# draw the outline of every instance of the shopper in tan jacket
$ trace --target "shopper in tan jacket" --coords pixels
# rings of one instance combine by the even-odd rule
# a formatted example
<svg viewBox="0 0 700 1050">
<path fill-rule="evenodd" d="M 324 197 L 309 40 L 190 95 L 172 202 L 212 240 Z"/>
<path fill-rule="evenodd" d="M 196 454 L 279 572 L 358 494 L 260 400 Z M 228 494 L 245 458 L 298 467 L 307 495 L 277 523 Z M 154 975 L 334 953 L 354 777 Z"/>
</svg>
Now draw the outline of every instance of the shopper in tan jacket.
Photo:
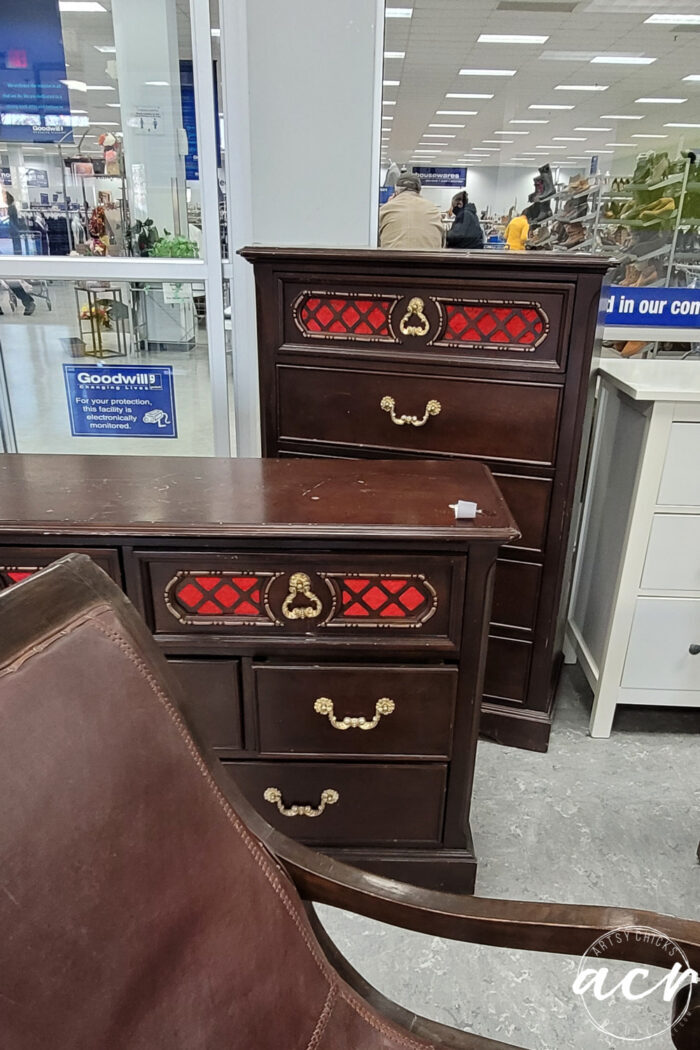
<svg viewBox="0 0 700 1050">
<path fill-rule="evenodd" d="M 421 197 L 421 182 L 418 174 L 406 173 L 399 176 L 396 185 L 396 193 L 379 210 L 379 243 L 381 248 L 411 250 L 439 250 L 443 245 L 443 229 L 440 208 Z"/>
</svg>

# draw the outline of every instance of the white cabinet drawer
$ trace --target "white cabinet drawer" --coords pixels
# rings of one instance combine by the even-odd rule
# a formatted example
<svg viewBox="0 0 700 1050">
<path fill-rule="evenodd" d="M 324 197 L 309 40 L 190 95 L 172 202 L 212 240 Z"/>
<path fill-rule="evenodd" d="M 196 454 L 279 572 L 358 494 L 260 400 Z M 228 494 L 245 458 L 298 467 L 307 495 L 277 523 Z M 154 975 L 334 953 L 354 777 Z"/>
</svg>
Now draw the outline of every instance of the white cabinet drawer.
<svg viewBox="0 0 700 1050">
<path fill-rule="evenodd" d="M 700 645 L 700 599 L 642 597 L 637 600 L 622 679 L 623 688 L 637 689 L 700 690 L 700 653 L 692 656 L 688 648 L 693 644 Z"/>
<path fill-rule="evenodd" d="M 700 423 L 683 423 L 677 422 L 672 425 L 658 497 L 659 505 L 694 506 L 700 507 Z"/>
<path fill-rule="evenodd" d="M 643 572 L 641 586 L 646 589 L 670 591 L 700 591 L 700 515 L 656 514 L 653 519 Z"/>
</svg>

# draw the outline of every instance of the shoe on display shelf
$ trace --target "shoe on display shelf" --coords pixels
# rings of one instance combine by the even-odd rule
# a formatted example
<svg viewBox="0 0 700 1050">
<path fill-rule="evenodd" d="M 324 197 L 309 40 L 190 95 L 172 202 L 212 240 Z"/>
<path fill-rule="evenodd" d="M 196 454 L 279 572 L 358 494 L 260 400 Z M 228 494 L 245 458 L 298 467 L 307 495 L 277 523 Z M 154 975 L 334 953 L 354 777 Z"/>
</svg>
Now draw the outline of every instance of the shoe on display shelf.
<svg viewBox="0 0 700 1050">
<path fill-rule="evenodd" d="M 630 340 L 625 343 L 620 352 L 622 357 L 628 358 L 636 355 L 646 348 L 652 346 L 652 341 L 646 341 Z"/>
</svg>

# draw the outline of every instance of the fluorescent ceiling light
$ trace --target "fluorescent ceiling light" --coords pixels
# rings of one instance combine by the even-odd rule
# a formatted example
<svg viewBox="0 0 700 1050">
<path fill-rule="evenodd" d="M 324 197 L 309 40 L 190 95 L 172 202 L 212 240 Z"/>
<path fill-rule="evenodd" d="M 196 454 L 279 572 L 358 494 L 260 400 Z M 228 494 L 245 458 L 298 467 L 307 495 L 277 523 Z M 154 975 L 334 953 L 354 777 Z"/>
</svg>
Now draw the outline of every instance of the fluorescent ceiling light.
<svg viewBox="0 0 700 1050">
<path fill-rule="evenodd" d="M 113 102 L 111 103 L 107 103 L 105 104 L 106 108 L 120 108 L 121 104 L 118 102 Z"/>
<path fill-rule="evenodd" d="M 559 142 L 587 141 L 586 137 L 566 137 L 560 136 L 558 137 L 553 137 L 553 141 Z"/>
<path fill-rule="evenodd" d="M 106 12 L 105 6 L 95 0 L 59 0 L 59 11 L 64 12 L 79 12 L 83 13 L 98 12 Z"/>
<path fill-rule="evenodd" d="M 432 138 L 437 139 L 453 139 L 457 136 L 454 134 L 438 134 L 429 133 L 421 136 L 426 139 Z"/>
<path fill-rule="evenodd" d="M 500 148 L 496 147 L 474 147 L 473 153 L 480 153 L 501 152 Z"/>
<path fill-rule="evenodd" d="M 576 108 L 572 105 L 544 104 L 533 104 L 528 107 L 531 110 L 556 110 L 567 111 Z"/>
<path fill-rule="evenodd" d="M 384 59 L 403 59 L 405 56 L 405 51 L 384 51 Z"/>
<path fill-rule="evenodd" d="M 89 85 L 85 86 L 87 91 L 113 91 L 116 89 L 112 86 L 104 85 Z"/>
<path fill-rule="evenodd" d="M 615 150 L 595 149 L 585 150 L 586 153 L 591 154 L 612 154 Z"/>
<path fill-rule="evenodd" d="M 447 93 L 445 97 L 448 98 L 477 99 L 492 99 L 495 95 L 491 93 Z"/>
<path fill-rule="evenodd" d="M 631 136 L 635 138 L 654 139 L 664 139 L 668 137 L 668 135 L 660 134 L 647 134 L 638 133 Z"/>
<path fill-rule="evenodd" d="M 411 18 L 413 13 L 413 8 L 387 7 L 385 10 L 385 18 Z"/>
<path fill-rule="evenodd" d="M 383 80 L 383 86 L 399 86 L 401 81 L 397 80 L 392 80 L 387 79 Z"/>
<path fill-rule="evenodd" d="M 667 123 L 663 125 L 667 127 L 684 128 L 700 128 L 700 123 Z"/>
<path fill-rule="evenodd" d="M 513 144 L 514 140 L 510 139 L 496 139 L 492 140 L 481 140 L 485 144 Z"/>
<path fill-rule="evenodd" d="M 157 86 L 168 87 L 170 86 L 169 82 L 163 81 L 147 81 L 144 86 Z"/>
<path fill-rule="evenodd" d="M 683 80 L 689 82 L 696 82 L 700 81 L 700 74 L 691 74 L 684 77 Z"/>
<path fill-rule="evenodd" d="M 461 115 L 477 115 L 479 111 L 457 110 L 438 110 L 435 115 L 448 115 L 452 116 Z"/>
<path fill-rule="evenodd" d="M 601 92 L 607 90 L 609 86 L 607 85 L 556 85 L 554 90 L 575 91 L 580 91 Z"/>
<path fill-rule="evenodd" d="M 517 71 L 515 70 L 503 69 L 460 69 L 458 74 L 466 76 L 479 76 L 510 77 L 515 75 Z"/>
<path fill-rule="evenodd" d="M 478 38 L 477 42 L 482 43 L 505 44 L 542 44 L 547 42 L 550 36 L 542 35 L 502 34 L 481 34 Z"/>
<path fill-rule="evenodd" d="M 87 111 L 81 109 L 79 110 L 75 109 L 71 109 L 71 115 L 87 115 Z"/>
<path fill-rule="evenodd" d="M 639 57 L 609 56 L 602 55 L 594 57 L 591 61 L 591 64 L 609 64 L 632 65 L 649 65 L 658 60 L 654 57 Z"/>
<path fill-rule="evenodd" d="M 116 47 L 113 45 L 93 45 L 96 50 L 101 53 L 106 54 L 112 54 L 116 53 Z"/>
<path fill-rule="evenodd" d="M 393 121 L 394 117 L 386 115 L 382 115 L 382 120 L 385 121 Z"/>
<path fill-rule="evenodd" d="M 634 147 L 636 144 L 629 142 L 609 142 L 604 145 L 614 147 Z"/>
<path fill-rule="evenodd" d="M 211 29 L 211 36 L 217 38 L 221 36 L 221 29 L 219 28 L 214 27 L 212 28 Z"/>
<path fill-rule="evenodd" d="M 527 131 L 511 130 L 505 131 L 501 130 L 497 130 L 492 133 L 498 135 L 514 135 L 519 136 L 528 135 L 531 133 Z"/>
<path fill-rule="evenodd" d="M 550 144 L 548 145 L 535 147 L 535 149 L 540 150 L 546 149 L 547 150 L 565 150 L 569 148 L 565 146 L 552 145 Z"/>
<path fill-rule="evenodd" d="M 594 127 L 580 126 L 573 129 L 577 131 L 596 132 L 609 132 L 613 129 L 609 127 Z"/>
<path fill-rule="evenodd" d="M 636 103 L 665 104 L 679 104 L 687 102 L 687 98 L 663 97 L 642 97 L 635 100 Z"/>
<path fill-rule="evenodd" d="M 82 81 L 67 79 L 59 81 L 63 84 L 70 90 L 82 92 L 87 92 L 87 84 Z"/>
<path fill-rule="evenodd" d="M 601 115 L 601 119 L 616 120 L 639 120 L 644 119 L 644 115 L 629 115 L 611 114 Z"/>
<path fill-rule="evenodd" d="M 398 103 L 394 100 L 384 100 L 382 104 L 384 105 L 393 106 L 397 104 Z"/>
<path fill-rule="evenodd" d="M 550 120 L 536 119 L 524 119 L 520 120 L 510 120 L 509 123 L 521 125 L 525 124 L 532 125 L 541 125 L 548 124 Z"/>
<path fill-rule="evenodd" d="M 464 124 L 450 123 L 432 123 L 427 126 L 434 128 L 464 128 L 465 126 Z"/>
<path fill-rule="evenodd" d="M 649 23 L 652 24 L 691 25 L 700 24 L 700 15 L 684 14 L 670 14 L 653 14 L 645 20 L 645 24 Z"/>
</svg>

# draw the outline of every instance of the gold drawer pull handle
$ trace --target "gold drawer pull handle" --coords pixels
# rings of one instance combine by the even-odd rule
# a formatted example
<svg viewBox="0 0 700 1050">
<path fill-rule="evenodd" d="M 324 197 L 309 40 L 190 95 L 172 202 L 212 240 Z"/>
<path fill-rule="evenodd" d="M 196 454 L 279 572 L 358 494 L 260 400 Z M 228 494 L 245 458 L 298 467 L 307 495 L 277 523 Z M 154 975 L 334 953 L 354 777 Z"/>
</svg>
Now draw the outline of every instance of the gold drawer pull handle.
<svg viewBox="0 0 700 1050">
<path fill-rule="evenodd" d="M 424 301 L 418 297 L 414 297 L 409 302 L 407 312 L 401 320 L 399 324 L 400 333 L 406 336 L 424 336 L 428 334 L 430 327 L 429 321 L 424 313 Z M 409 324 L 413 316 L 418 322 L 418 324 Z"/>
<path fill-rule="evenodd" d="M 322 791 L 318 808 L 307 805 L 293 805 L 289 807 L 285 807 L 280 789 L 273 787 L 269 787 L 263 792 L 265 801 L 276 805 L 280 813 L 287 817 L 316 817 L 322 814 L 327 806 L 333 805 L 339 801 L 339 794 L 335 789 L 329 788 Z"/>
<path fill-rule="evenodd" d="M 289 592 L 282 605 L 283 615 L 289 620 L 304 619 L 312 619 L 318 617 L 322 609 L 322 604 L 319 598 L 311 591 L 309 575 L 299 572 L 291 575 L 289 582 Z M 299 606 L 292 608 L 292 601 L 301 596 L 309 600 L 311 604 L 306 606 Z"/>
<path fill-rule="evenodd" d="M 372 719 L 368 720 L 363 717 L 351 717 L 347 716 L 340 720 L 335 717 L 333 700 L 326 697 L 318 697 L 314 704 L 314 711 L 323 716 L 327 716 L 330 723 L 335 729 L 343 731 L 352 728 L 368 731 L 374 729 L 379 723 L 381 717 L 390 715 L 395 709 L 395 702 L 389 698 L 385 697 L 378 699 L 375 706 L 375 713 Z"/>
<path fill-rule="evenodd" d="M 421 427 L 425 425 L 429 417 L 439 415 L 441 411 L 441 403 L 434 399 L 429 400 L 426 405 L 424 414 L 422 419 L 412 415 L 406 415 L 396 416 L 395 411 L 395 401 L 393 397 L 387 395 L 381 398 L 380 408 L 384 411 L 390 414 L 391 420 L 395 425 L 402 426 L 407 424 L 416 427 Z"/>
</svg>

